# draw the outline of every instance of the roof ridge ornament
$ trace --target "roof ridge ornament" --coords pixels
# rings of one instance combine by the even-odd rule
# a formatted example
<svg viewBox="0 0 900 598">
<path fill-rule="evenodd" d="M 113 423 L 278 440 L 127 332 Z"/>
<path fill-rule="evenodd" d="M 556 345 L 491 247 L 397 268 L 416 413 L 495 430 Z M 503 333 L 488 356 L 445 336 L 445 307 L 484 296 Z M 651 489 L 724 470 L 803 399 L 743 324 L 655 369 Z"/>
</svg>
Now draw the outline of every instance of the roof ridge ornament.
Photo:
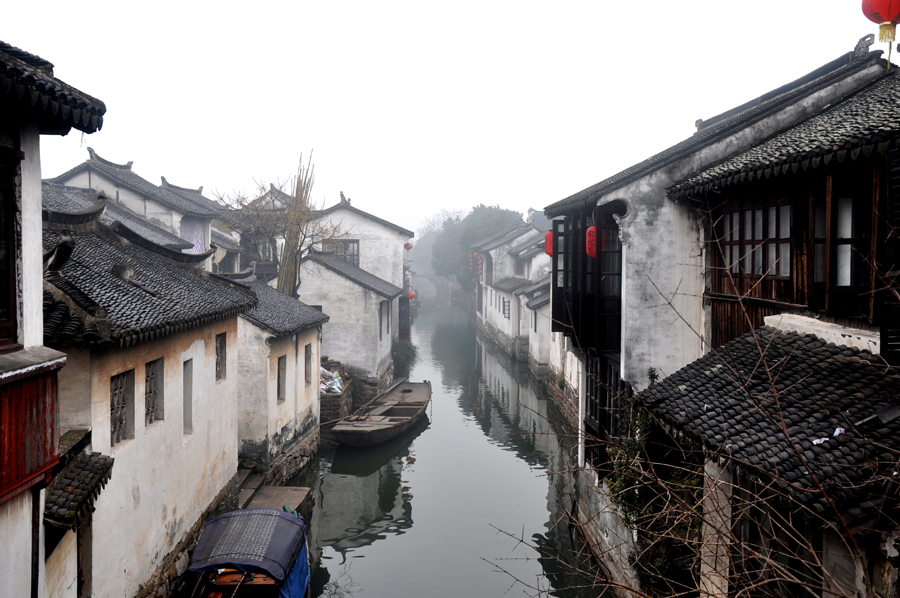
<svg viewBox="0 0 900 598">
<path fill-rule="evenodd" d="M 867 35 L 859 39 L 851 55 L 851 61 L 855 61 L 862 60 L 868 57 L 869 53 L 869 49 L 875 42 L 874 34 L 867 34 Z"/>
</svg>

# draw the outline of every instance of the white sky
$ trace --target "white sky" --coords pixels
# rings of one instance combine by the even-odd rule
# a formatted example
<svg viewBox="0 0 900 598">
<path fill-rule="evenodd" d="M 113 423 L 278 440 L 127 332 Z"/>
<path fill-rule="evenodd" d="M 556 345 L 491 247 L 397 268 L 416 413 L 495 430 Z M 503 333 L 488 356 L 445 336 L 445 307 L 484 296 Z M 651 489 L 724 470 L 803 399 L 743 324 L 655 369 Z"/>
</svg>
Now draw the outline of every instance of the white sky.
<svg viewBox="0 0 900 598">
<path fill-rule="evenodd" d="M 203 187 L 205 194 L 255 191 L 254 181 L 283 181 L 295 172 L 300 156 L 313 150 L 316 178 L 313 197 L 331 206 L 343 191 L 360 208 L 411 229 L 440 208 L 467 208 L 482 202 L 524 212 L 528 207 L 541 208 L 601 180 L 693 134 L 697 118 L 708 118 L 797 78 L 852 49 L 859 38 L 878 29 L 862 15 L 859 0 L 724 0 L 564 1 L 394 1 L 192 2 L 63 2 L 34 0 L 4 5 L 1 40 L 54 62 L 56 77 L 105 102 L 108 110 L 100 133 L 42 138 L 43 177 L 53 177 L 87 159 L 87 145 L 112 162 L 134 161 L 134 171 L 158 185 L 162 174 L 173 185 Z"/>
</svg>

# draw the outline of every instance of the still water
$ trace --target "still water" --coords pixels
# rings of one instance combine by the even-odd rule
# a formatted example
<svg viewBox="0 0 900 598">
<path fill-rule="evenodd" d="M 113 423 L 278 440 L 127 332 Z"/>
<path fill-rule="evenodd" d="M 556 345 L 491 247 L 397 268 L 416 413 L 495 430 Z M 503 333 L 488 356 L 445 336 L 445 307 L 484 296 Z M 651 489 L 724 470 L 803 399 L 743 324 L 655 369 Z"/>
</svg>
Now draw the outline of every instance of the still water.
<svg viewBox="0 0 900 598">
<path fill-rule="evenodd" d="M 562 565 L 559 559 L 578 565 L 576 542 L 565 515 L 571 488 L 565 475 L 569 454 L 553 406 L 526 373 L 516 373 L 516 366 L 477 339 L 473 322 L 457 309 L 422 313 L 413 326 L 412 341 L 419 347 L 419 361 L 409 379 L 432 381 L 433 393 L 428 422 L 385 445 L 366 449 L 343 449 L 323 458 L 314 490 L 316 501 L 310 530 L 313 596 L 343 597 L 560 596 L 598 596 L 600 591 L 563 589 L 586 584 Z"/>
</svg>

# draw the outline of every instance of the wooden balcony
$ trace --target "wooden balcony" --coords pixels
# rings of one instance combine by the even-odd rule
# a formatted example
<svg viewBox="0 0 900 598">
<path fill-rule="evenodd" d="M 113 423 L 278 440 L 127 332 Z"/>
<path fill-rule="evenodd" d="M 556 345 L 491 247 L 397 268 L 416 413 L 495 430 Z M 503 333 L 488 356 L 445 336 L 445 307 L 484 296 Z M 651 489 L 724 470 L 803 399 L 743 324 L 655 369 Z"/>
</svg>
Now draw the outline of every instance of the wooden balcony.
<svg viewBox="0 0 900 598">
<path fill-rule="evenodd" d="M 40 482 L 50 480 L 53 468 L 58 462 L 59 427 L 58 422 L 58 370 L 65 364 L 66 358 L 65 354 L 43 347 L 0 355 L 0 504 Z"/>
</svg>

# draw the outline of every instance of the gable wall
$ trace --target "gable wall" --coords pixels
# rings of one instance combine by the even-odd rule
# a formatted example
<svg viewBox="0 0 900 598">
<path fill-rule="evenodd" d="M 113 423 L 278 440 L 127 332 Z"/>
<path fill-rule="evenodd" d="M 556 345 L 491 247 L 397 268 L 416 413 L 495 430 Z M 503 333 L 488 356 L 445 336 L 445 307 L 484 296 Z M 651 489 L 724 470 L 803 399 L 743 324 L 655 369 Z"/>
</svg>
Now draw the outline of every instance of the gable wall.
<svg viewBox="0 0 900 598">
<path fill-rule="evenodd" d="M 403 288 L 403 260 L 406 254 L 403 246 L 409 238 L 394 230 L 349 210 L 339 209 L 327 216 L 329 221 L 339 226 L 342 238 L 359 240 L 359 267 L 399 287 Z"/>
<path fill-rule="evenodd" d="M 137 193 L 117 183 L 103 173 L 93 169 L 85 169 L 64 180 L 64 184 L 84 188 L 91 188 L 99 192 L 103 191 L 111 201 L 115 201 L 118 195 L 119 201 L 134 212 L 142 216 L 152 223 L 180 236 L 181 220 L 182 214 L 159 202 L 142 194 Z"/>
<path fill-rule="evenodd" d="M 299 299 L 308 305 L 323 305 L 323 311 L 331 318 L 323 327 L 321 352 L 329 358 L 339 360 L 355 374 L 375 377 L 387 363 L 391 354 L 391 334 L 383 334 L 379 339 L 379 327 L 378 310 L 382 297 L 321 266 L 307 261 L 302 264 L 300 274 L 302 282 L 299 291 Z M 396 319 L 392 313 L 392 328 Z"/>
</svg>

